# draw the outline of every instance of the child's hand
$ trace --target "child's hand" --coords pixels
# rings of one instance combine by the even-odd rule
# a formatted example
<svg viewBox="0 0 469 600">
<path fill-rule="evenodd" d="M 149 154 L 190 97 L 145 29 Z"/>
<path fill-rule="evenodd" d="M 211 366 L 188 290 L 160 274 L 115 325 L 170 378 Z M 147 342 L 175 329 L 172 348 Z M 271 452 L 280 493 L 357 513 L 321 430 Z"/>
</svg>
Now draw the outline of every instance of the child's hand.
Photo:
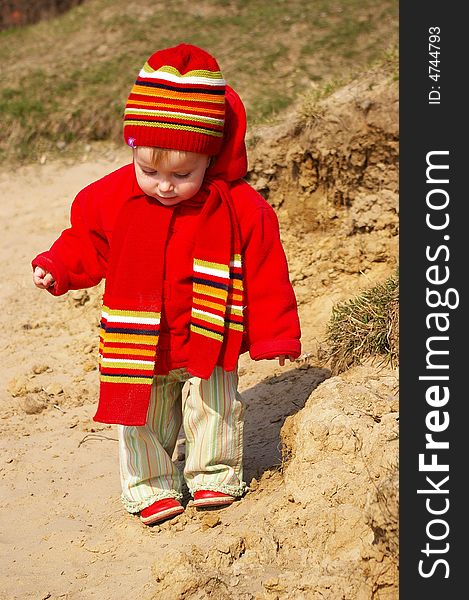
<svg viewBox="0 0 469 600">
<path fill-rule="evenodd" d="M 286 355 L 280 355 L 278 358 L 279 366 L 284 366 L 285 364 Z M 289 355 L 288 358 L 290 362 L 293 362 L 295 360 L 293 356 Z"/>
<path fill-rule="evenodd" d="M 45 270 L 38 266 L 36 266 L 33 273 L 33 281 L 36 286 L 41 289 L 46 289 L 53 286 L 56 283 L 51 273 Z"/>
</svg>

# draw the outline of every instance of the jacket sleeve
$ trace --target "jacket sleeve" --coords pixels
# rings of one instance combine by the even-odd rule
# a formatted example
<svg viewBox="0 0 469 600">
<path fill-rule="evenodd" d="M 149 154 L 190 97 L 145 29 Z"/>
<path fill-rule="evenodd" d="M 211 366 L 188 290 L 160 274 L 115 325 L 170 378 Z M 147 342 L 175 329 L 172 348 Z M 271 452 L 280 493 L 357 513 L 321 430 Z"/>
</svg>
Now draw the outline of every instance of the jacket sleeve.
<svg viewBox="0 0 469 600">
<path fill-rule="evenodd" d="M 280 237 L 278 220 L 274 210 L 269 204 L 254 210 L 253 219 L 242 237 L 244 277 L 246 339 L 252 360 L 271 359 L 285 354 L 296 358 L 301 354 L 300 327 L 296 298 L 289 277 L 287 261 Z"/>
<path fill-rule="evenodd" d="M 51 273 L 55 280 L 55 284 L 47 290 L 54 296 L 59 296 L 70 290 L 92 287 L 98 284 L 105 275 L 109 250 L 107 237 L 99 225 L 98 209 L 88 188 L 84 188 L 76 197 L 71 207 L 70 227 L 64 230 L 48 251 L 42 253 L 35 257 L 32 263 L 32 267 L 39 266 Z"/>
</svg>

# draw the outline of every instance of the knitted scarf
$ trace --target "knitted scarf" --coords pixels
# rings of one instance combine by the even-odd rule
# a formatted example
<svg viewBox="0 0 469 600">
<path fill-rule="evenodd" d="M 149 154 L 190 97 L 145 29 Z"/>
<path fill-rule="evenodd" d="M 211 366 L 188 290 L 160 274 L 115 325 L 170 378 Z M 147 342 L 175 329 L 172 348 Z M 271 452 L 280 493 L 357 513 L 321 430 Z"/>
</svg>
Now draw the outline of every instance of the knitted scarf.
<svg viewBox="0 0 469 600">
<path fill-rule="evenodd" d="M 120 213 L 113 234 L 113 250 L 110 260 L 103 303 L 100 337 L 100 400 L 95 421 L 137 425 L 145 425 L 151 385 L 154 375 L 162 305 L 165 250 L 167 239 L 161 232 L 168 232 L 173 210 L 146 196 L 129 198 Z M 223 346 L 224 355 L 236 359 L 239 354 L 243 333 L 243 286 L 239 230 L 228 185 L 222 179 L 207 179 L 199 193 L 204 194 L 205 200 L 200 214 L 193 258 L 192 297 L 188 372 L 202 378 L 208 378 L 216 364 Z"/>
</svg>

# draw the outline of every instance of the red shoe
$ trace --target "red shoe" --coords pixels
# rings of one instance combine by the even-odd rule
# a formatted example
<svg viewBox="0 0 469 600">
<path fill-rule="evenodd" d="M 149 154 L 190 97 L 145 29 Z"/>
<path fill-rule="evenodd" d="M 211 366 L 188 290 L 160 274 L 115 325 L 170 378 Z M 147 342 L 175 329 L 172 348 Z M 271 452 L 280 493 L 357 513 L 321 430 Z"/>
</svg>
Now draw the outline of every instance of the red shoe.
<svg viewBox="0 0 469 600">
<path fill-rule="evenodd" d="M 140 511 L 140 520 L 146 525 L 152 525 L 175 516 L 184 512 L 184 508 L 175 498 L 165 498 L 154 503 Z"/>
<path fill-rule="evenodd" d="M 233 503 L 235 499 L 233 496 L 219 492 L 208 490 L 199 490 L 194 493 L 193 505 L 199 508 L 204 507 L 212 507 L 223 506 L 228 505 Z"/>
</svg>

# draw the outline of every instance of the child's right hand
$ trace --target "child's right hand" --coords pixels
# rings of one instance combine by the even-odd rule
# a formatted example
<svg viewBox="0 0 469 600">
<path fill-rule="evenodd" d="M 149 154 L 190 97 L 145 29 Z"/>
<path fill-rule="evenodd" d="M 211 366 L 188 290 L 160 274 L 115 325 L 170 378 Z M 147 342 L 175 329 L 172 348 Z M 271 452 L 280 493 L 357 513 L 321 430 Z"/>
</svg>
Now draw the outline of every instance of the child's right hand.
<svg viewBox="0 0 469 600">
<path fill-rule="evenodd" d="M 36 286 L 41 289 L 47 289 L 51 287 L 56 283 L 51 273 L 38 266 L 36 266 L 33 273 L 33 281 Z"/>
</svg>

